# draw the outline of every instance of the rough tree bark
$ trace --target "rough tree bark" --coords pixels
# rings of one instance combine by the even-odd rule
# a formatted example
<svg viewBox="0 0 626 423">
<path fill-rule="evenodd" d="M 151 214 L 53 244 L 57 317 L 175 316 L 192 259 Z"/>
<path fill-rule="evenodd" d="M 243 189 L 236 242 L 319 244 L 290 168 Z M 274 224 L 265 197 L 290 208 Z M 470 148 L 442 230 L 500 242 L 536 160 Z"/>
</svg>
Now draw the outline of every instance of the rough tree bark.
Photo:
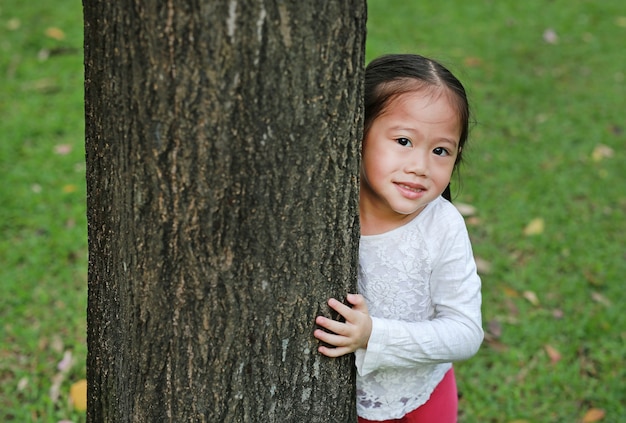
<svg viewBox="0 0 626 423">
<path fill-rule="evenodd" d="M 88 354 L 88 420 L 94 422 L 355 422 L 353 359 L 328 360 L 319 355 L 312 334 L 316 314 L 329 314 L 325 299 L 354 291 L 358 246 L 357 186 L 365 28 L 365 0 L 249 0 L 245 1 L 185 0 L 84 0 L 85 32 L 85 81 L 89 246 Z"/>
</svg>

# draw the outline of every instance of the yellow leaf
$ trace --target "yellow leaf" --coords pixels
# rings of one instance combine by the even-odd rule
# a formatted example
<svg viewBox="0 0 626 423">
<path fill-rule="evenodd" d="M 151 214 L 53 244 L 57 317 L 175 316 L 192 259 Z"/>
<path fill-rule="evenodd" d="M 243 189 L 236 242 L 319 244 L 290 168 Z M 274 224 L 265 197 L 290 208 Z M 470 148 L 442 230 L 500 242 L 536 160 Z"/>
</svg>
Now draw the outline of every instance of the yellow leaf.
<svg viewBox="0 0 626 423">
<path fill-rule="evenodd" d="M 604 159 L 606 158 L 610 158 L 614 155 L 614 151 L 612 148 L 602 144 L 598 144 L 594 149 L 592 153 L 592 160 L 595 162 L 599 162 Z"/>
<path fill-rule="evenodd" d="M 7 23 L 7 28 L 12 31 L 14 31 L 20 28 L 21 24 L 21 22 L 20 20 L 16 18 L 11 18 Z"/>
<path fill-rule="evenodd" d="M 45 34 L 49 37 L 57 40 L 61 40 L 65 38 L 65 34 L 64 33 L 61 29 L 54 27 L 48 27 L 50 28 L 46 29 Z"/>
<path fill-rule="evenodd" d="M 512 298 L 517 298 L 519 297 L 519 293 L 514 289 L 510 287 L 504 287 L 503 290 L 505 296 Z"/>
<path fill-rule="evenodd" d="M 523 296 L 528 301 L 535 306 L 538 306 L 539 304 L 539 300 L 535 292 L 531 291 L 524 291 Z"/>
<path fill-rule="evenodd" d="M 524 235 L 529 236 L 541 234 L 543 233 L 545 224 L 543 218 L 536 218 L 532 220 L 528 223 L 528 224 L 524 229 Z"/>
<path fill-rule="evenodd" d="M 87 408 L 87 381 L 84 379 L 78 381 L 71 385 L 70 390 L 70 398 L 72 403 L 74 407 L 77 411 L 85 411 Z"/>
<path fill-rule="evenodd" d="M 605 417 L 605 411 L 601 409 L 592 408 L 586 412 L 583 418 L 583 423 L 590 423 L 597 422 L 601 420 Z"/>
<path fill-rule="evenodd" d="M 77 190 L 77 186 L 73 184 L 68 184 L 64 186 L 63 187 L 63 192 L 66 193 L 72 193 L 76 191 Z"/>
</svg>

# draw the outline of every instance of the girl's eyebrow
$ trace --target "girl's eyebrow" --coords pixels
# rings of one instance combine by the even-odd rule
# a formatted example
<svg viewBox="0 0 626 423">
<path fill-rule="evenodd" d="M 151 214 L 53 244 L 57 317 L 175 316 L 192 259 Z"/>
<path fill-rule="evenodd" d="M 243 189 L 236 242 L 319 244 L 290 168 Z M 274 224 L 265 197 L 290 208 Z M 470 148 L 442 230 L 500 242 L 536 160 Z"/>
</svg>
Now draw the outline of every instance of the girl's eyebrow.
<svg viewBox="0 0 626 423">
<path fill-rule="evenodd" d="M 455 150 L 458 146 L 458 143 L 455 141 L 447 138 L 443 138 L 439 140 L 441 141 L 451 145 Z"/>
</svg>

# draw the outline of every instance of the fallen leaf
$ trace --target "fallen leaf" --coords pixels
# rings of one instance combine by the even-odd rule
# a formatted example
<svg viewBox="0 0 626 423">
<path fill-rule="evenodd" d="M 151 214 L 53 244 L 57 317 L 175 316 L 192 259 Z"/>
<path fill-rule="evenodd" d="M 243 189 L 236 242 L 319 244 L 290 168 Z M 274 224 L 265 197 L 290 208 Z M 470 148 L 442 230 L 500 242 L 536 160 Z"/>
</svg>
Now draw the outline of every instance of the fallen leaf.
<svg viewBox="0 0 626 423">
<path fill-rule="evenodd" d="M 11 30 L 9 31 L 14 31 L 20 28 L 21 24 L 21 21 L 17 18 L 11 18 L 7 23 L 7 29 Z"/>
<path fill-rule="evenodd" d="M 455 206 L 461 215 L 465 217 L 474 215 L 476 213 L 476 209 L 474 206 L 464 203 L 454 203 Z"/>
<path fill-rule="evenodd" d="M 50 77 L 46 77 L 32 82 L 26 85 L 26 88 L 30 90 L 34 90 L 45 94 L 57 92 L 60 89 L 58 84 L 55 79 Z"/>
<path fill-rule="evenodd" d="M 489 347 L 498 352 L 503 352 L 507 351 L 509 347 L 496 338 L 494 336 L 487 332 L 484 336 L 484 341 Z"/>
<path fill-rule="evenodd" d="M 626 28 L 626 16 L 618 16 L 615 21 L 617 26 L 624 27 L 622 28 Z"/>
<path fill-rule="evenodd" d="M 58 155 L 65 155 L 69 154 L 72 150 L 72 146 L 68 144 L 59 144 L 54 147 L 54 152 Z"/>
<path fill-rule="evenodd" d="M 479 257 L 475 257 L 475 261 L 477 269 L 477 273 L 485 275 L 491 273 L 491 263 Z"/>
<path fill-rule="evenodd" d="M 557 350 L 553 347 L 549 345 L 545 345 L 544 348 L 549 358 L 550 358 L 551 364 L 556 364 L 560 361 L 562 357 L 559 351 Z"/>
<path fill-rule="evenodd" d="M 544 231 L 545 224 L 543 218 L 536 218 L 532 220 L 531 220 L 524 229 L 523 233 L 527 236 L 530 236 L 542 234 Z"/>
<path fill-rule="evenodd" d="M 482 220 L 478 217 L 474 216 L 471 216 L 467 218 L 467 224 L 473 226 L 478 226 L 482 224 Z"/>
<path fill-rule="evenodd" d="M 50 50 L 43 48 L 38 52 L 37 57 L 39 61 L 43 62 L 47 60 L 49 60 L 48 59 L 50 55 Z"/>
<path fill-rule="evenodd" d="M 71 367 L 73 363 L 73 357 L 71 351 L 67 350 L 64 354 L 63 358 L 57 365 L 57 369 L 61 372 L 67 372 Z"/>
<path fill-rule="evenodd" d="M 66 193 L 72 193 L 76 191 L 77 190 L 77 186 L 73 184 L 68 184 L 63 187 L 63 192 Z"/>
<path fill-rule="evenodd" d="M 529 301 L 532 305 L 537 306 L 539 305 L 539 300 L 535 292 L 531 291 L 524 291 L 523 296 L 525 299 Z"/>
<path fill-rule="evenodd" d="M 87 382 L 84 378 L 71 385 L 70 390 L 70 399 L 74 407 L 78 411 L 85 411 L 87 407 Z"/>
<path fill-rule="evenodd" d="M 543 36 L 544 41 L 549 44 L 556 44 L 558 41 L 558 36 L 554 29 L 549 28 L 544 31 Z"/>
<path fill-rule="evenodd" d="M 584 423 L 590 423 L 597 422 L 601 420 L 605 417 L 606 413 L 604 410 L 595 408 L 591 408 L 593 409 L 588 410 L 585 414 L 582 421 Z"/>
<path fill-rule="evenodd" d="M 60 388 L 65 376 L 63 373 L 58 373 L 52 378 L 52 382 L 51 386 L 49 390 L 49 395 L 52 402 L 52 403 L 56 403 L 59 397 L 60 389 Z"/>
<path fill-rule="evenodd" d="M 597 292 L 592 292 L 591 296 L 594 301 L 598 303 L 602 304 L 608 307 L 612 305 L 611 301 L 603 295 Z"/>
<path fill-rule="evenodd" d="M 482 65 L 483 63 L 482 59 L 481 59 L 477 57 L 473 57 L 469 56 L 471 57 L 466 57 L 464 60 L 464 64 L 468 67 L 478 67 Z"/>
<path fill-rule="evenodd" d="M 27 387 L 29 382 L 28 378 L 24 377 L 20 379 L 18 383 L 17 388 L 18 391 L 22 391 Z"/>
<path fill-rule="evenodd" d="M 502 334 L 502 327 L 500 323 L 496 320 L 491 320 L 488 322 L 488 326 L 487 328 L 489 333 L 495 338 L 500 338 Z"/>
<path fill-rule="evenodd" d="M 598 144 L 594 149 L 591 156 L 593 161 L 595 162 L 599 162 L 603 160 L 604 159 L 613 157 L 614 153 L 613 149 L 607 146 L 602 144 Z"/>
<path fill-rule="evenodd" d="M 518 291 L 510 287 L 504 287 L 503 289 L 504 295 L 510 298 L 518 298 L 519 296 L 519 295 Z"/>
<path fill-rule="evenodd" d="M 56 27 L 50 27 L 46 29 L 45 34 L 49 37 L 58 40 L 62 40 L 66 37 L 65 36 L 64 32 L 60 29 Z"/>
<path fill-rule="evenodd" d="M 53 351 L 60 353 L 64 351 L 64 345 L 63 341 L 60 336 L 56 335 L 55 334 L 52 338 L 51 343 L 51 347 Z"/>
</svg>

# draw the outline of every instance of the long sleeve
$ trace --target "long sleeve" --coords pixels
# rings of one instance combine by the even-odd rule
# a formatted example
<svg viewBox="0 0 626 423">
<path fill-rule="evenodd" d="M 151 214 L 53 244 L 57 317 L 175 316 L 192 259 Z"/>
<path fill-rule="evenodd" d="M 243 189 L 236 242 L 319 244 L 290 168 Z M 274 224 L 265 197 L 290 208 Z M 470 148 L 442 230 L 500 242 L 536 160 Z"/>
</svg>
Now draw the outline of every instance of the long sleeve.
<svg viewBox="0 0 626 423">
<path fill-rule="evenodd" d="M 411 230 L 418 232 L 419 247 L 426 250 L 425 256 L 419 252 L 409 252 L 409 258 L 419 261 L 418 277 L 428 272 L 427 288 L 417 292 L 430 298 L 420 300 L 424 308 L 421 320 L 413 318 L 399 310 L 381 309 L 378 305 L 373 306 L 372 320 L 373 324 L 372 333 L 366 350 L 360 350 L 355 353 L 357 369 L 360 375 L 364 376 L 374 371 L 392 368 L 412 368 L 420 364 L 447 363 L 467 359 L 476 353 L 483 339 L 481 316 L 481 283 L 477 273 L 470 242 L 463 220 L 448 208 L 446 213 L 433 213 Z M 366 298 L 376 301 L 376 295 L 372 293 L 372 286 L 365 286 Z M 406 254 L 398 247 L 397 257 L 407 261 Z M 384 263 L 376 269 L 389 268 L 389 263 Z M 392 272 L 386 272 L 388 277 L 398 277 Z M 376 279 L 368 274 L 366 282 Z M 394 252 L 389 247 L 387 253 Z M 400 269 L 408 269 L 403 264 Z"/>
</svg>

